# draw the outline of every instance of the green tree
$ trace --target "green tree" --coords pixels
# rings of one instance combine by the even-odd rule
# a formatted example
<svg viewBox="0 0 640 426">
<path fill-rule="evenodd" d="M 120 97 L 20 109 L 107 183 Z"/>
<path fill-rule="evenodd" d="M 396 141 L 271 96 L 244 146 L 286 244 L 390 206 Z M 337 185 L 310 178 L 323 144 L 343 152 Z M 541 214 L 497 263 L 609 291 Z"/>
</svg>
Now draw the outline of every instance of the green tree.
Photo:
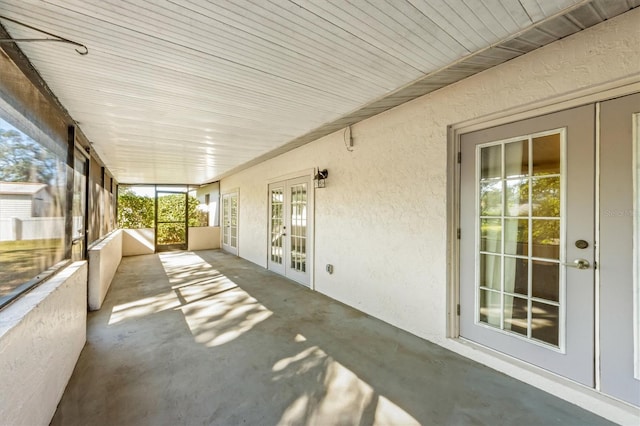
<svg viewBox="0 0 640 426">
<path fill-rule="evenodd" d="M 118 211 L 117 215 L 119 227 L 126 229 L 153 228 L 155 220 L 155 202 L 153 197 L 149 197 L 136 194 L 132 189 L 127 188 L 119 190 L 118 197 Z"/>
<path fill-rule="evenodd" d="M 170 244 L 184 241 L 186 231 L 184 226 L 185 216 L 185 196 L 181 194 L 167 194 L 158 198 L 158 219 L 157 236 L 159 244 Z M 135 229 L 140 228 L 153 228 L 155 224 L 155 198 L 137 194 L 130 188 L 121 188 L 118 197 L 118 223 L 121 228 Z M 196 197 L 188 196 L 186 200 L 188 205 L 187 209 L 188 227 L 207 226 L 207 213 L 199 208 L 200 201 Z"/>
<path fill-rule="evenodd" d="M 27 136 L 16 130 L 10 129 L 0 128 L 0 181 L 9 182 L 36 182 L 48 184 L 53 184 L 57 171 L 58 159 L 41 145 Z"/>
</svg>

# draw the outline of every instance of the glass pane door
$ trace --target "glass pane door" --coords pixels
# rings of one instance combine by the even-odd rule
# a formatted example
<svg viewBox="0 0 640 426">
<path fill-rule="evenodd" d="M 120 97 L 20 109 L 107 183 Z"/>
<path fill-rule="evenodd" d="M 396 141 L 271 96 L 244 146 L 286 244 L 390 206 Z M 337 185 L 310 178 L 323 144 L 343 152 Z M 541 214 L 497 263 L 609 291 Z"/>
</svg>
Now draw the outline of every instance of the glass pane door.
<svg viewBox="0 0 640 426">
<path fill-rule="evenodd" d="M 595 173 L 595 106 L 589 105 L 461 135 L 460 246 L 460 336 L 590 386 L 594 386 L 594 311 L 595 275 L 593 266 L 595 258 Z"/>
<path fill-rule="evenodd" d="M 310 211 L 308 191 L 310 178 L 297 178 L 269 185 L 269 247 L 268 268 L 276 272 L 286 276 L 304 285 L 310 286 L 309 260 L 308 256 L 311 232 L 310 221 Z"/>
<path fill-rule="evenodd" d="M 238 202 L 238 192 L 226 194 L 222 195 L 222 246 L 224 250 L 237 255 L 238 251 Z"/>
<path fill-rule="evenodd" d="M 187 192 L 172 192 L 156 191 L 156 201 L 157 205 L 156 212 L 156 247 L 157 251 L 175 250 L 185 250 L 187 247 Z"/>
</svg>

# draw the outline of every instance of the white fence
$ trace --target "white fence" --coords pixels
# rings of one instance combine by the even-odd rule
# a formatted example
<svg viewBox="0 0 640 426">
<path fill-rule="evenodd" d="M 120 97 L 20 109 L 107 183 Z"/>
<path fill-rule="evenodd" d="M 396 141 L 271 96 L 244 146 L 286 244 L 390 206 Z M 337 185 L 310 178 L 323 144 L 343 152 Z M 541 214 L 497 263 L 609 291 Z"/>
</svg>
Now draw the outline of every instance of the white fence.
<svg viewBox="0 0 640 426">
<path fill-rule="evenodd" d="M 65 235 L 65 217 L 37 217 L 35 218 L 4 218 L 0 219 L 0 241 L 38 240 L 43 239 L 62 239 Z M 73 236 L 81 235 L 83 231 L 83 218 L 79 216 L 73 218 Z"/>
</svg>

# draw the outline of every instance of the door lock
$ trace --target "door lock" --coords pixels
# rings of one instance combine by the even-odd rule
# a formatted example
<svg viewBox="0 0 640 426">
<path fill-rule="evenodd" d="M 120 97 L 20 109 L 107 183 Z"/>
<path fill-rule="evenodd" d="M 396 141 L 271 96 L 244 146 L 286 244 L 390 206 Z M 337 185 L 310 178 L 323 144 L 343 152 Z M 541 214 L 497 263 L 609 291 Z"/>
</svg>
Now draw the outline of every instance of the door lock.
<svg viewBox="0 0 640 426">
<path fill-rule="evenodd" d="M 589 269 L 591 265 L 589 261 L 588 260 L 579 258 L 580 259 L 576 259 L 571 263 L 566 263 L 563 265 L 570 267 L 576 268 L 582 270 Z"/>
</svg>

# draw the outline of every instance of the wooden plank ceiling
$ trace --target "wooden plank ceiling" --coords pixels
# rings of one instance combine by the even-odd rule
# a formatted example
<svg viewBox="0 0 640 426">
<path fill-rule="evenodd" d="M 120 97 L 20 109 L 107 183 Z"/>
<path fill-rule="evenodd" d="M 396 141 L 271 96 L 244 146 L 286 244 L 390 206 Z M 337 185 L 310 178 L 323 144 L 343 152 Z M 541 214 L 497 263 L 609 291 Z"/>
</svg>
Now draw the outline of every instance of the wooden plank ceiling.
<svg viewBox="0 0 640 426">
<path fill-rule="evenodd" d="M 0 0 L 0 14 L 87 45 L 90 54 L 80 57 L 71 46 L 57 43 L 19 43 L 21 49 L 92 143 L 93 148 L 121 183 L 205 183 L 293 148 L 602 21 L 637 6 L 640 0 L 249 0 Z M 39 34 L 2 19 L 1 23 L 14 38 L 31 38 Z"/>
</svg>

